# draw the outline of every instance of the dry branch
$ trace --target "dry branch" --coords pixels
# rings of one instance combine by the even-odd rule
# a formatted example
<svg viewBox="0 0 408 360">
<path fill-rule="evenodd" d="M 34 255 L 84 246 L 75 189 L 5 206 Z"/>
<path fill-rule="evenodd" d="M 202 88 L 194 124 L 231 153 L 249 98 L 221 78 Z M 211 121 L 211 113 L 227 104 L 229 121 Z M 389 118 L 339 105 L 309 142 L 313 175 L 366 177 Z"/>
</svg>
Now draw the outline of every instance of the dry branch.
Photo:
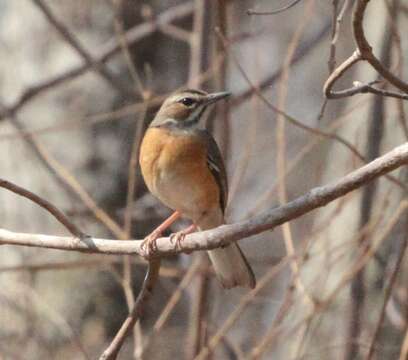
<svg viewBox="0 0 408 360">
<path fill-rule="evenodd" d="M 375 68 L 380 75 L 381 75 L 396 87 L 403 91 L 404 93 L 408 93 L 408 84 L 403 81 L 388 71 L 372 52 L 372 49 L 365 36 L 363 26 L 363 21 L 364 13 L 368 4 L 369 0 L 359 0 L 356 5 L 355 10 L 353 14 L 353 24 L 354 38 L 356 42 L 358 48 L 361 54 L 362 59 L 370 63 L 371 66 Z"/>
<path fill-rule="evenodd" d="M 28 87 L 14 103 L 0 112 L 0 121 L 6 117 L 14 115 L 18 111 L 25 105 L 39 95 L 81 75 L 90 70 L 103 64 L 119 53 L 122 49 L 121 45 L 115 35 L 112 40 L 108 41 L 93 58 L 92 62 L 75 66 L 59 75 L 53 77 L 35 85 Z M 191 1 L 177 6 L 174 6 L 146 22 L 136 26 L 129 30 L 123 35 L 128 44 L 133 44 L 143 39 L 156 31 L 160 30 L 162 26 L 191 14 L 193 10 L 193 5 Z"/>
<path fill-rule="evenodd" d="M 293 0 L 292 2 L 285 6 L 281 8 L 275 10 L 269 11 L 257 11 L 252 9 L 248 9 L 247 12 L 248 15 L 274 15 L 285 11 L 293 7 L 301 1 L 302 0 Z"/>
<path fill-rule="evenodd" d="M 47 211 L 63 225 L 64 225 L 69 232 L 73 235 L 80 238 L 84 238 L 85 236 L 82 231 L 79 230 L 76 225 L 71 222 L 62 212 L 47 200 L 35 194 L 30 191 L 10 182 L 6 180 L 0 179 L 0 187 L 4 188 L 12 192 L 30 200 L 38 205 Z"/>
<path fill-rule="evenodd" d="M 109 346 L 99 358 L 101 360 L 115 360 L 125 340 L 132 330 L 142 313 L 145 303 L 151 295 L 159 274 L 160 264 L 160 259 L 156 259 L 149 262 L 149 264 L 143 284 L 142 288 L 136 300 L 133 308 Z"/>
<path fill-rule="evenodd" d="M 92 65 L 95 61 L 93 59 L 91 54 L 87 50 L 79 41 L 74 34 L 70 32 L 68 28 L 56 17 L 48 6 L 41 0 L 32 0 L 35 5 L 40 9 L 46 18 L 49 22 L 57 31 L 66 42 L 77 52 L 87 65 L 91 66 L 93 70 L 100 74 L 104 79 L 125 96 L 130 97 L 134 96 L 133 92 L 132 92 L 119 81 L 111 71 L 102 64 L 96 67 Z"/>
<path fill-rule="evenodd" d="M 377 95 L 397 98 L 407 100 L 408 98 L 408 84 L 391 73 L 377 58 L 373 53 L 372 49 L 365 36 L 363 26 L 364 13 L 369 0 L 358 0 L 353 15 L 353 30 L 354 38 L 357 47 L 353 54 L 341 64 L 338 68 L 333 71 L 325 83 L 323 89 L 324 94 L 327 99 L 337 99 L 363 93 L 371 93 Z M 371 86 L 378 81 L 363 84 L 359 82 L 355 82 L 353 87 L 339 91 L 333 91 L 332 89 L 336 81 L 350 68 L 359 61 L 366 61 L 385 79 L 399 89 L 403 91 L 402 93 L 391 91 L 387 91 Z"/>
<path fill-rule="evenodd" d="M 250 220 L 240 222 L 230 225 L 224 225 L 214 229 L 189 235 L 184 240 L 181 247 L 173 243 L 167 238 L 158 238 L 156 250 L 150 254 L 141 249 L 142 240 L 126 240 L 122 241 L 92 238 L 83 239 L 35 234 L 18 233 L 0 229 L 0 244 L 27 246 L 93 253 L 116 254 L 137 254 L 147 258 L 164 256 L 184 252 L 213 249 L 232 242 L 272 229 L 286 222 L 297 218 L 329 203 L 366 184 L 375 179 L 400 167 L 408 164 L 408 141 L 384 155 L 330 184 L 312 189 L 304 195 L 282 206 L 268 210 Z"/>
</svg>

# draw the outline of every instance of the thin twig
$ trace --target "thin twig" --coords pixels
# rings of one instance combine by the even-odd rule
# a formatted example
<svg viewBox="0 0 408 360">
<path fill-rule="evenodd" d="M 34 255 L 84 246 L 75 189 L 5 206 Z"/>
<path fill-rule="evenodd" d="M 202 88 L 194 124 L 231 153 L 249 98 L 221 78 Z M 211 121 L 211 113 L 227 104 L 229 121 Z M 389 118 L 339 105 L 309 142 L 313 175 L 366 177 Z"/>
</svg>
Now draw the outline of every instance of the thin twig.
<svg viewBox="0 0 408 360">
<path fill-rule="evenodd" d="M 354 37 L 357 46 L 361 54 L 362 59 L 370 63 L 377 71 L 381 76 L 387 80 L 396 87 L 403 91 L 404 93 L 408 94 L 408 84 L 399 78 L 395 76 L 385 68 L 382 64 L 375 56 L 372 51 L 372 49 L 365 36 L 363 26 L 363 20 L 365 11 L 368 4 L 370 0 L 357 0 L 356 8 L 353 14 L 353 27 Z"/>
<path fill-rule="evenodd" d="M 408 247 L 408 236 L 406 233 L 400 246 L 400 250 L 398 253 L 398 257 L 390 278 L 389 283 L 387 287 L 385 292 L 383 304 L 381 308 L 380 316 L 376 326 L 375 331 L 370 344 L 369 351 L 365 359 L 366 360 L 370 360 L 374 357 L 375 345 L 377 341 L 381 327 L 384 321 L 385 317 L 386 308 L 390 299 L 392 292 L 394 286 L 397 279 L 397 276 L 401 269 L 402 264 Z"/>
<path fill-rule="evenodd" d="M 231 57 L 236 65 L 238 69 L 243 77 L 251 87 L 253 92 L 261 99 L 264 104 L 274 112 L 278 114 L 283 116 L 288 122 L 297 127 L 305 131 L 315 135 L 330 138 L 338 142 L 343 145 L 347 148 L 357 157 L 362 161 L 366 162 L 364 156 L 360 153 L 356 147 L 352 145 L 349 141 L 334 133 L 329 133 L 322 130 L 311 127 L 299 121 L 285 112 L 278 108 L 268 101 L 259 89 L 255 87 L 235 55 L 231 51 L 230 53 Z M 402 182 L 391 175 L 386 175 L 387 179 L 406 191 L 408 191 L 407 185 Z M 222 34 L 216 29 L 217 35 L 223 39 L 224 45 L 227 46 L 227 39 L 223 38 Z"/>
<path fill-rule="evenodd" d="M 359 346 L 353 341 L 359 339 L 361 331 L 366 295 L 365 272 L 365 268 L 362 268 L 351 282 L 350 290 L 351 312 L 349 322 L 348 345 L 346 348 L 346 359 L 352 360 L 358 356 Z M 371 114 L 366 137 L 367 141 L 366 146 L 366 158 L 372 160 L 379 156 L 381 143 L 384 133 L 384 126 L 383 122 L 384 114 L 384 106 L 385 99 L 382 97 L 373 103 Z M 372 210 L 377 188 L 377 182 L 374 181 L 364 188 L 361 199 L 359 224 L 360 228 L 364 227 L 370 220 Z M 391 41 L 389 33 L 384 33 L 382 40 L 382 50 L 381 58 L 386 64 L 390 64 L 390 59 Z M 362 236 L 358 245 L 363 252 L 367 245 L 368 236 Z"/>
<path fill-rule="evenodd" d="M 208 291 L 208 277 L 203 273 L 194 272 L 196 276 L 188 290 L 188 296 L 190 304 L 188 311 L 187 337 L 185 343 L 184 350 L 186 359 L 192 359 L 200 349 L 202 339 L 205 332 L 202 327 L 203 319 L 205 315 L 205 304 L 207 301 Z M 188 78 L 188 85 L 195 88 L 198 84 L 198 78 L 200 73 L 204 67 L 208 53 L 205 52 L 204 37 L 206 31 L 209 27 L 206 21 L 208 18 L 207 14 L 212 7 L 208 6 L 205 0 L 194 0 L 195 7 L 191 34 L 190 49 L 190 58 Z M 194 254 L 194 261 L 198 260 L 199 266 L 203 267 L 208 266 L 209 261 L 205 254 Z"/>
<path fill-rule="evenodd" d="M 99 358 L 101 360 L 115 360 L 124 342 L 141 316 L 147 299 L 151 296 L 154 286 L 157 281 L 160 267 L 160 259 L 150 260 L 143 284 L 132 310 L 108 347 Z"/>
<path fill-rule="evenodd" d="M 365 10 L 369 0 L 358 0 L 353 15 L 353 29 L 354 37 L 357 47 L 353 54 L 338 67 L 329 77 L 324 86 L 323 91 L 327 99 L 333 99 L 351 96 L 362 93 L 371 93 L 376 95 L 392 97 L 407 100 L 408 98 L 408 84 L 397 77 L 384 67 L 380 61 L 374 55 L 371 47 L 365 37 L 363 26 L 363 19 Z M 331 90 L 335 82 L 350 68 L 359 61 L 366 61 L 384 78 L 405 93 L 399 93 L 391 91 L 384 91 L 372 86 L 375 82 L 364 84 L 357 82 L 354 87 L 339 91 L 333 91 Z"/>
<path fill-rule="evenodd" d="M 297 64 L 313 51 L 317 46 L 326 36 L 330 27 L 330 22 L 327 22 L 311 40 L 306 43 L 306 45 L 301 45 L 298 51 L 294 57 L 292 61 L 292 66 Z M 230 100 L 231 107 L 236 107 L 249 98 L 255 93 L 253 87 L 249 84 L 248 88 L 240 93 L 236 95 Z M 260 91 L 267 89 L 274 84 L 275 81 L 280 77 L 282 72 L 282 68 L 280 68 L 268 77 L 260 82 L 256 88 Z M 223 45 L 229 46 L 228 42 Z"/>
<path fill-rule="evenodd" d="M 293 7 L 301 1 L 302 0 L 293 0 L 292 2 L 285 6 L 281 8 L 275 10 L 269 11 L 257 11 L 252 9 L 248 9 L 247 12 L 248 15 L 274 15 L 285 11 Z"/>
<path fill-rule="evenodd" d="M 213 352 L 224 336 L 238 320 L 247 306 L 253 302 L 256 297 L 277 275 L 281 271 L 282 271 L 289 261 L 293 258 L 286 256 L 276 265 L 270 268 L 257 282 L 257 286 L 242 297 L 239 303 L 234 310 L 223 323 L 216 332 L 210 339 L 206 347 L 203 348 L 194 360 L 204 360 Z"/>
<path fill-rule="evenodd" d="M 403 341 L 401 346 L 400 357 L 399 355 L 399 360 L 406 360 L 408 356 L 408 327 L 407 327 Z"/>
<path fill-rule="evenodd" d="M 114 25 L 115 31 L 122 49 L 123 54 L 130 74 L 134 83 L 136 92 L 144 99 L 144 89 L 143 84 L 131 56 L 129 49 L 129 44 L 125 36 L 123 25 L 123 21 L 117 16 L 115 18 Z"/>
<path fill-rule="evenodd" d="M 35 136 L 28 134 L 24 139 L 44 165 L 59 183 L 72 195 L 78 197 L 97 219 L 104 225 L 117 237 L 123 239 L 127 239 L 121 228 L 114 219 L 109 216 L 103 209 L 98 206 L 96 202 L 92 197 L 82 186 L 77 180 L 73 174 L 57 160 Z M 24 133 L 25 129 L 24 125 L 16 115 L 12 114 L 9 120 L 14 127 L 20 132 Z M 0 106 L 2 106 L 1 101 Z"/>
<path fill-rule="evenodd" d="M 41 83 L 28 87 L 14 103 L 1 111 L 0 112 L 0 121 L 6 117 L 11 116 L 21 109 L 25 105 L 36 97 L 60 85 L 81 75 L 95 67 L 105 63 L 120 52 L 122 48 L 115 35 L 111 40 L 107 41 L 105 44 L 94 57 L 92 64 L 85 64 L 74 66 L 61 74 L 48 79 Z M 136 26 L 125 33 L 124 36 L 128 44 L 133 44 L 143 39 L 158 30 L 163 25 L 185 17 L 191 14 L 193 10 L 193 6 L 192 2 L 189 2 L 174 6 L 146 22 Z"/>
<path fill-rule="evenodd" d="M 81 56 L 84 61 L 86 65 L 91 66 L 94 71 L 98 73 L 110 84 L 122 94 L 128 97 L 132 97 L 135 95 L 128 90 L 110 71 L 104 64 L 100 64 L 97 66 L 92 66 L 95 62 L 92 56 L 81 44 L 74 34 L 70 32 L 68 28 L 54 15 L 49 7 L 41 0 L 32 0 L 35 5 L 42 11 L 44 15 L 52 26 L 56 29 L 63 39 Z"/>
<path fill-rule="evenodd" d="M 138 158 L 140 145 L 143 135 L 143 129 L 146 122 L 146 116 L 148 113 L 148 102 L 149 92 L 145 90 L 141 81 L 138 73 L 132 63 L 128 47 L 126 42 L 123 42 L 124 51 L 126 55 L 130 71 L 141 95 L 144 100 L 144 112 L 138 118 L 132 144 L 131 155 L 129 160 L 128 177 L 128 183 L 125 212 L 124 217 L 124 231 L 128 239 L 131 238 L 133 217 L 132 214 L 133 205 L 137 183 L 136 184 Z M 132 286 L 132 275 L 131 260 L 130 256 L 125 256 L 123 260 L 123 275 L 122 286 L 124 290 L 126 300 L 129 312 L 134 305 L 135 301 Z M 139 321 L 134 328 L 134 358 L 137 360 L 143 359 L 140 355 L 143 349 L 142 340 L 142 330 Z M 118 34 L 123 37 L 122 29 L 118 22 Z"/>
<path fill-rule="evenodd" d="M 289 74 L 290 68 L 295 52 L 305 28 L 311 17 L 315 2 L 312 0 L 307 3 L 305 11 L 289 43 L 287 53 L 283 63 L 283 69 L 278 89 L 277 106 L 280 109 L 285 109 L 288 90 Z M 283 116 L 278 113 L 276 121 L 276 166 L 278 178 L 278 197 L 280 205 L 287 203 L 287 193 L 285 177 L 286 169 L 286 142 L 285 121 Z M 307 304 L 313 306 L 313 299 L 309 296 L 301 279 L 299 265 L 295 259 L 290 263 L 292 272 L 294 284 L 299 292 L 303 295 Z M 287 255 L 292 256 L 295 251 L 290 221 L 282 225 L 282 229 Z"/>
<path fill-rule="evenodd" d="M 37 195 L 32 192 L 4 179 L 0 179 L 0 186 L 6 189 L 30 200 L 38 205 L 51 214 L 55 218 L 75 237 L 81 239 L 87 236 L 74 224 L 57 208 L 47 200 Z"/>
</svg>

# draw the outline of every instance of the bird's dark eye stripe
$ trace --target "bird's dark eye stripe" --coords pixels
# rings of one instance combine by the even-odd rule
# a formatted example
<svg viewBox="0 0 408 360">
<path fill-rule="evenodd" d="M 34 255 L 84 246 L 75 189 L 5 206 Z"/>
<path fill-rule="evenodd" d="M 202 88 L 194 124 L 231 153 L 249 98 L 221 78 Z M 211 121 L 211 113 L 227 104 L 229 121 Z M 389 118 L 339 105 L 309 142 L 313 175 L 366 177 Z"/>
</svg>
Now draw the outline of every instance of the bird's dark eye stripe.
<svg viewBox="0 0 408 360">
<path fill-rule="evenodd" d="M 190 106 L 194 104 L 195 102 L 195 100 L 191 98 L 186 97 L 186 98 L 181 99 L 181 101 L 180 101 L 183 105 L 188 106 Z"/>
</svg>

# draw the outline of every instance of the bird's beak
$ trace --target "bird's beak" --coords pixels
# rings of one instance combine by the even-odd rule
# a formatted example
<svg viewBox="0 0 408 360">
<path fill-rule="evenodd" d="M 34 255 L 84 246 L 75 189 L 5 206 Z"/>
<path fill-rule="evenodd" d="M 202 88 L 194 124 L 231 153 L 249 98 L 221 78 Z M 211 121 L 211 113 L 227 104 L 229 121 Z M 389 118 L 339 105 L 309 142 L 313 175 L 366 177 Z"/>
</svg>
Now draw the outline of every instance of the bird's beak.
<svg viewBox="0 0 408 360">
<path fill-rule="evenodd" d="M 208 105 L 219 101 L 220 100 L 230 96 L 232 94 L 229 92 L 218 92 L 216 93 L 208 94 L 206 97 L 205 101 L 205 105 Z"/>
</svg>

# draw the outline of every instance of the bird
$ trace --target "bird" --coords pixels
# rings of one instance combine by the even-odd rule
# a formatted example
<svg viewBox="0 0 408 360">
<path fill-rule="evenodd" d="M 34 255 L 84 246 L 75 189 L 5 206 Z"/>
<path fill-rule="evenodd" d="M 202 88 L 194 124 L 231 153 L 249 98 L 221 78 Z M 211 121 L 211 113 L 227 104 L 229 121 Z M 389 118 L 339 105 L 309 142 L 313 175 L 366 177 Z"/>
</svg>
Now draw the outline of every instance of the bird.
<svg viewBox="0 0 408 360">
<path fill-rule="evenodd" d="M 151 245 L 162 231 L 180 216 L 190 219 L 194 223 L 190 229 L 195 227 L 199 230 L 208 230 L 226 223 L 224 215 L 227 202 L 228 188 L 226 171 L 222 157 L 216 141 L 208 131 L 199 127 L 199 123 L 206 109 L 211 105 L 230 96 L 229 92 L 208 93 L 202 90 L 190 89 L 182 89 L 171 94 L 163 103 L 146 131 L 142 140 L 139 155 L 139 161 L 142 175 L 149 191 L 164 204 L 176 211 L 151 238 L 146 239 Z M 245 256 L 236 242 L 220 248 L 209 250 L 208 254 L 214 269 L 216 276 L 224 288 L 243 287 L 254 288 L 256 284 L 255 276 Z"/>
</svg>

